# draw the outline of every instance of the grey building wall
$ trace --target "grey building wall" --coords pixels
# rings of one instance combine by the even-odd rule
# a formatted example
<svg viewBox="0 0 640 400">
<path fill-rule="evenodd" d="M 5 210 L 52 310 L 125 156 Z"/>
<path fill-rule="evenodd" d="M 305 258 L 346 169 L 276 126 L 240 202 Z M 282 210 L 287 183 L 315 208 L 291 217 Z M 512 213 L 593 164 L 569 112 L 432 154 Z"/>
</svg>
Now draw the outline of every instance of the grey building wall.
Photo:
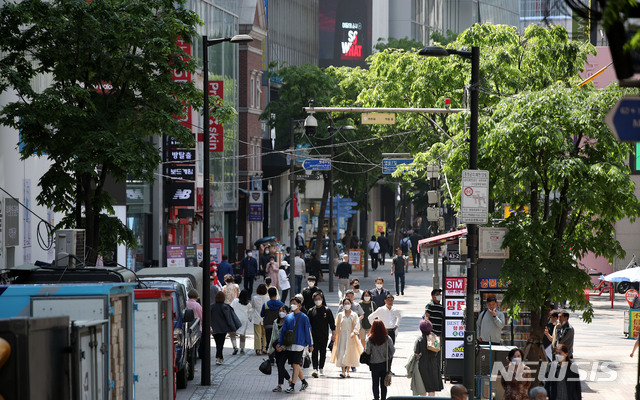
<svg viewBox="0 0 640 400">
<path fill-rule="evenodd" d="M 318 0 L 267 0 L 268 33 L 267 40 L 267 60 L 272 61 L 284 62 L 288 65 L 318 64 Z"/>
</svg>

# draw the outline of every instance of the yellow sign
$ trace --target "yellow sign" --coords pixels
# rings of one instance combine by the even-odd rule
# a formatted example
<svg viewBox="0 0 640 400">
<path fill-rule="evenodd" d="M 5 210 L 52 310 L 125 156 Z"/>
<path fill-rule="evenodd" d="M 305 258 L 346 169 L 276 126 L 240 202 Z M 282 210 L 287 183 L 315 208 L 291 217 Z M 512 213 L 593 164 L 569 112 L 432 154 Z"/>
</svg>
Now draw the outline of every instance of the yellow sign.
<svg viewBox="0 0 640 400">
<path fill-rule="evenodd" d="M 516 207 L 509 206 L 505 206 L 504 209 L 504 217 L 505 219 L 517 211 L 520 212 L 528 213 L 529 212 L 529 208 L 528 206 L 518 207 L 516 210 Z"/>
<path fill-rule="evenodd" d="M 395 113 L 361 113 L 361 124 L 395 124 Z"/>
<path fill-rule="evenodd" d="M 386 222 L 384 221 L 375 221 L 374 224 L 374 231 L 376 236 L 380 236 L 381 233 L 386 233 Z"/>
<path fill-rule="evenodd" d="M 640 311 L 633 310 L 629 310 L 629 338 L 632 339 L 636 339 L 638 336 L 640 329 Z"/>
</svg>

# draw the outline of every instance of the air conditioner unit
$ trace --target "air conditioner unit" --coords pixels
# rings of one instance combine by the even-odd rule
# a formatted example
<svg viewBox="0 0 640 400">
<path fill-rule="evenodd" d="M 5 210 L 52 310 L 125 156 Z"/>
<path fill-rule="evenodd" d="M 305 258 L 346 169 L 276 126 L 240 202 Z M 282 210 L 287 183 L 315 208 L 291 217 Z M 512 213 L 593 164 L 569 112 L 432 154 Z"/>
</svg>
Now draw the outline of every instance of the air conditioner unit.
<svg viewBox="0 0 640 400">
<path fill-rule="evenodd" d="M 60 230 L 56 232 L 55 251 L 55 265 L 58 267 L 63 267 L 74 268 L 84 265 L 85 253 L 85 241 L 86 233 L 84 229 L 69 229 L 67 230 Z"/>
</svg>

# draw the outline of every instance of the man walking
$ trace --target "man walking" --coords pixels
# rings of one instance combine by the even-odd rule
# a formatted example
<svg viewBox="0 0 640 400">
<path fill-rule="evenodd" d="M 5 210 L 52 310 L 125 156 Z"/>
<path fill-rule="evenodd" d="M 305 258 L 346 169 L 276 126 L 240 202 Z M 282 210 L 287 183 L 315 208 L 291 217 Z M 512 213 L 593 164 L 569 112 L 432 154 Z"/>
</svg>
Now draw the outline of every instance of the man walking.
<svg viewBox="0 0 640 400">
<path fill-rule="evenodd" d="M 477 332 L 478 342 L 485 344 L 491 343 L 500 345 L 502 337 L 502 330 L 505 325 L 505 314 L 497 309 L 497 301 L 496 297 L 491 296 L 487 298 L 487 309 L 480 313 L 477 322 Z"/>
<path fill-rule="evenodd" d="M 375 311 L 368 316 L 368 321 L 372 324 L 375 319 L 380 319 L 384 324 L 388 332 L 389 337 L 390 337 L 395 345 L 397 329 L 401 321 L 402 317 L 398 309 L 393 306 L 394 302 L 394 295 L 388 294 L 385 300 L 385 306 L 377 308 Z"/>
<path fill-rule="evenodd" d="M 232 265 L 228 262 L 228 256 L 225 254 L 222 255 L 222 260 L 218 266 L 217 267 L 217 273 L 218 281 L 220 282 L 224 282 L 224 276 L 228 274 L 233 275 L 235 275 L 234 272 Z"/>
<path fill-rule="evenodd" d="M 375 236 L 372 236 L 371 239 L 368 244 L 368 248 L 369 254 L 371 258 L 372 268 L 375 271 L 378 267 L 379 256 L 380 246 L 378 242 L 377 241 Z"/>
<path fill-rule="evenodd" d="M 352 268 L 348 261 L 349 256 L 345 254 L 342 259 L 342 260 L 337 266 L 335 271 L 335 275 L 338 280 L 338 289 L 339 299 L 342 299 L 349 287 L 349 279 L 352 272 Z"/>
<path fill-rule="evenodd" d="M 569 351 L 569 358 L 573 358 L 574 331 L 574 329 L 569 323 L 569 312 L 566 310 L 564 310 L 559 313 L 559 319 L 560 325 L 557 331 L 557 345 L 565 344 Z"/>
<path fill-rule="evenodd" d="M 391 276 L 395 276 L 395 284 L 396 296 L 400 295 L 400 294 L 404 295 L 405 279 L 405 272 L 407 268 L 407 262 L 406 258 L 402 254 L 401 248 L 396 248 L 396 256 L 392 260 Z"/>
<path fill-rule="evenodd" d="M 309 275 L 307 282 L 307 288 L 303 289 L 301 294 L 302 296 L 302 305 L 304 309 L 308 311 L 314 307 L 314 298 L 316 293 L 318 292 L 322 293 L 322 290 L 316 286 L 317 284 L 317 280 L 315 276 Z"/>
<path fill-rule="evenodd" d="M 254 258 L 251 250 L 247 249 L 246 253 L 246 257 L 241 261 L 241 272 L 244 278 L 244 288 L 248 291 L 250 295 L 253 293 L 253 281 L 257 280 L 258 264 L 256 259 Z"/>
<path fill-rule="evenodd" d="M 385 300 L 390 293 L 388 290 L 383 287 L 384 283 L 384 279 L 381 277 L 377 277 L 375 283 L 375 289 L 371 290 L 372 298 L 371 300 L 375 303 L 377 308 L 383 307 L 385 303 Z"/>
<path fill-rule="evenodd" d="M 429 320 L 433 325 L 432 332 L 438 336 L 441 336 L 442 329 L 443 307 L 441 303 L 441 297 L 442 289 L 435 289 L 431 291 L 431 301 L 425 307 L 425 313 L 424 318 Z"/>
<path fill-rule="evenodd" d="M 386 237 L 384 232 L 381 232 L 379 238 L 378 236 L 377 240 L 380 246 L 380 261 L 383 267 L 385 264 L 385 257 L 386 253 L 390 253 L 388 254 L 391 255 L 391 247 L 387 237 Z"/>
<path fill-rule="evenodd" d="M 314 345 L 312 355 L 313 377 L 324 376 L 323 370 L 326 359 L 326 350 L 329 338 L 329 330 L 331 333 L 331 340 L 335 340 L 335 319 L 331 310 L 324 305 L 324 298 L 322 292 L 316 292 L 314 295 L 314 307 L 307 312 L 311 327 L 311 333 Z"/>
<path fill-rule="evenodd" d="M 294 262 L 295 287 L 295 293 L 301 293 L 302 289 L 302 282 L 306 274 L 306 266 L 304 261 L 301 256 L 301 250 L 296 250 Z"/>
<path fill-rule="evenodd" d="M 409 238 L 411 243 L 411 250 L 413 261 L 413 267 L 415 268 L 419 268 L 420 266 L 420 254 L 418 251 L 418 243 L 423 237 L 417 231 L 416 229 Z"/>
<path fill-rule="evenodd" d="M 306 346 L 309 346 L 309 351 L 313 352 L 313 344 L 310 332 L 311 330 L 309 319 L 305 314 L 301 313 L 301 303 L 297 298 L 293 297 L 290 301 L 290 308 L 292 312 L 286 316 L 281 331 L 280 337 L 276 345 L 276 351 L 287 351 L 286 355 L 289 362 L 293 367 L 293 372 L 289 388 L 284 391 L 291 394 L 295 391 L 295 384 L 299 376 L 302 383 L 300 391 L 304 391 L 308 387 L 308 383 L 304 378 L 301 366 L 303 351 Z M 284 346 L 283 341 L 288 331 L 294 331 L 294 342 L 290 345 Z"/>
</svg>

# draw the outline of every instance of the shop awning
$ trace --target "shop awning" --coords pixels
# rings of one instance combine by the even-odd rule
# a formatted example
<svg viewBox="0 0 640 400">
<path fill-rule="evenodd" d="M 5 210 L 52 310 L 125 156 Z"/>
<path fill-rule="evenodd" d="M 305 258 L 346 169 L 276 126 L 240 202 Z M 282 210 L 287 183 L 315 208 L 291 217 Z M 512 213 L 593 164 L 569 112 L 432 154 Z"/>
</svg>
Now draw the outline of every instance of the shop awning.
<svg viewBox="0 0 640 400">
<path fill-rule="evenodd" d="M 448 244 L 456 242 L 461 236 L 467 234 L 467 229 L 465 228 L 460 230 L 459 230 L 419 240 L 418 245 L 418 251 L 420 251 L 421 247 L 429 248 L 438 246 L 442 246 Z"/>
</svg>

